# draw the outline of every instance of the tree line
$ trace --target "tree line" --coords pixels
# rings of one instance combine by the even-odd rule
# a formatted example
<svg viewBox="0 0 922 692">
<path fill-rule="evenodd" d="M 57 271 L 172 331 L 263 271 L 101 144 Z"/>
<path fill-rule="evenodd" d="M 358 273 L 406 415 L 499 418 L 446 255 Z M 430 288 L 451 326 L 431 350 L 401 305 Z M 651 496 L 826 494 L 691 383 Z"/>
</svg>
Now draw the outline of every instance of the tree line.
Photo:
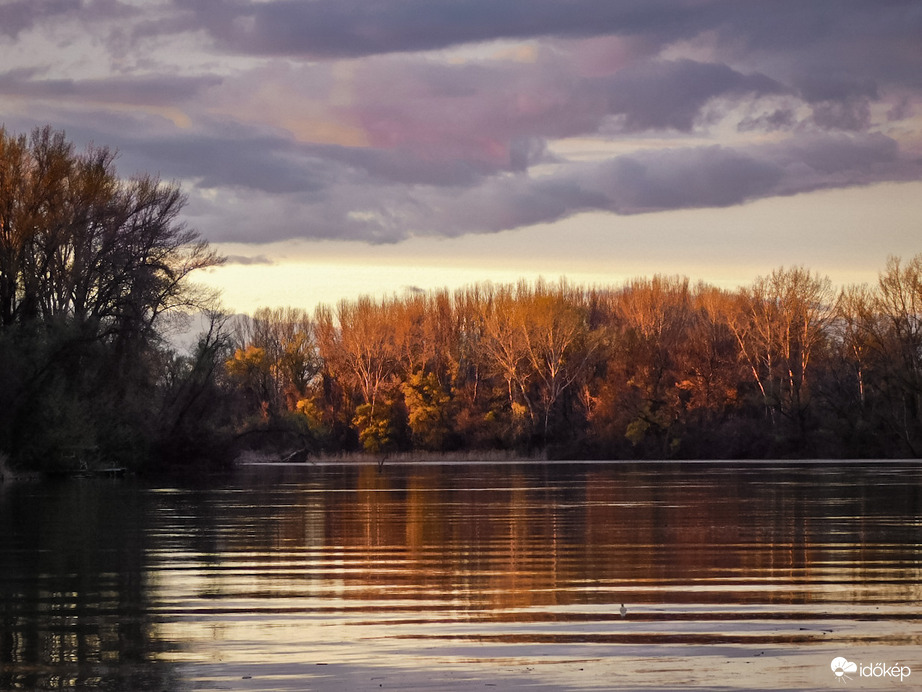
<svg viewBox="0 0 922 692">
<path fill-rule="evenodd" d="M 364 450 L 378 455 L 401 450 L 542 450 L 557 458 L 725 458 L 918 456 L 922 448 L 922 253 L 906 262 L 891 257 L 875 285 L 834 289 L 829 279 L 802 267 L 780 268 L 733 292 L 678 276 L 639 277 L 620 286 L 584 288 L 563 281 L 473 286 L 452 292 L 413 293 L 377 300 L 366 297 L 318 308 L 312 316 L 298 309 L 262 309 L 238 322 L 225 375 L 227 388 L 237 393 L 236 425 L 255 431 L 284 427 L 300 436 L 306 450 Z"/>
<path fill-rule="evenodd" d="M 78 153 L 62 134 L 46 127 L 25 136 L 0 133 L 0 453 L 15 467 L 50 470 L 111 464 L 150 469 L 226 462 L 247 447 L 294 459 L 322 452 L 366 452 L 380 457 L 399 450 L 436 453 L 501 449 L 560 458 L 637 458 L 918 457 L 922 447 L 922 256 L 889 259 L 876 284 L 834 288 L 829 279 L 802 267 L 779 268 L 734 291 L 676 276 L 653 276 L 603 288 L 537 281 L 342 301 L 313 311 L 262 308 L 250 316 L 229 316 L 189 276 L 223 261 L 180 217 L 185 200 L 177 186 L 146 175 L 123 180 L 115 173 L 113 151 L 95 146 Z M 191 313 L 205 313 L 208 325 L 190 352 L 180 353 L 167 338 L 170 329 Z"/>
</svg>

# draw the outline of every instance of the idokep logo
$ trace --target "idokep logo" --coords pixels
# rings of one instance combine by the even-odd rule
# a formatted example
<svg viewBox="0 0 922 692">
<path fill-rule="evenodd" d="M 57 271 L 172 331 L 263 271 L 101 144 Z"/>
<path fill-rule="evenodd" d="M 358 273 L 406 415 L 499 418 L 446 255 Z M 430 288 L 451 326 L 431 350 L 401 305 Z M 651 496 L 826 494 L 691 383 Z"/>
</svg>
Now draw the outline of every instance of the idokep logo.
<svg viewBox="0 0 922 692">
<path fill-rule="evenodd" d="M 885 663 L 861 664 L 850 661 L 843 657 L 836 657 L 832 661 L 830 666 L 838 681 L 843 683 L 853 678 L 848 675 L 857 673 L 860 678 L 884 678 L 903 681 L 910 676 L 911 670 L 909 666 L 903 666 L 899 664 L 890 665 Z"/>
<path fill-rule="evenodd" d="M 835 657 L 831 663 L 831 669 L 839 680 L 844 682 L 846 680 L 851 679 L 846 673 L 856 673 L 858 669 L 857 664 L 849 661 L 843 657 Z"/>
</svg>

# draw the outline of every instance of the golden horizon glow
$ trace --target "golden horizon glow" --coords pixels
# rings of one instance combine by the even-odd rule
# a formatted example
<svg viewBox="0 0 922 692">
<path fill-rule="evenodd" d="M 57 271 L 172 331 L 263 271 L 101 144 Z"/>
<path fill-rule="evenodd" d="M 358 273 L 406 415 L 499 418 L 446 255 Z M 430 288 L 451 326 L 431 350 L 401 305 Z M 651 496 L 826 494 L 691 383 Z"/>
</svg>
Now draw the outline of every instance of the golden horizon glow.
<svg viewBox="0 0 922 692">
<path fill-rule="evenodd" d="M 922 183 L 894 183 L 763 200 L 732 208 L 666 212 L 634 216 L 588 213 L 563 221 L 493 234 L 467 235 L 455 238 L 415 237 L 400 243 L 374 246 L 346 241 L 286 241 L 266 244 L 218 243 L 214 248 L 234 259 L 229 264 L 199 275 L 197 281 L 221 291 L 228 310 L 251 313 L 259 307 L 297 306 L 312 311 L 320 302 L 329 305 L 365 294 L 379 298 L 414 290 L 455 289 L 482 282 L 509 283 L 540 278 L 554 282 L 562 276 L 579 285 L 619 285 L 632 277 L 677 274 L 725 288 L 742 286 L 778 267 L 800 265 L 831 278 L 834 284 L 873 283 L 889 255 L 909 257 L 922 251 L 917 200 L 922 198 Z M 682 233 L 697 239 L 693 245 L 673 242 Z M 749 242 L 740 245 L 738 235 L 745 234 Z"/>
</svg>

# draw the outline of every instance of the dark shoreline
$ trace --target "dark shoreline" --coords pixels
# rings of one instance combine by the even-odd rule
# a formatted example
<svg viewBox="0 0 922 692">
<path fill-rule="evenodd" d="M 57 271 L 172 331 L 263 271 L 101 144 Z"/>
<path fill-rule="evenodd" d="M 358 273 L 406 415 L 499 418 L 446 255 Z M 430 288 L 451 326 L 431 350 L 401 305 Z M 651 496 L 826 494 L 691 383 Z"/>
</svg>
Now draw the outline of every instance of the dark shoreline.
<svg viewBox="0 0 922 692">
<path fill-rule="evenodd" d="M 341 459 L 331 458 L 311 459 L 301 462 L 270 460 L 239 460 L 234 463 L 235 468 L 294 468 L 354 466 L 472 466 L 497 464 L 522 465 L 539 465 L 690 465 L 732 466 L 747 465 L 795 466 L 834 465 L 862 466 L 920 465 L 922 460 L 911 458 L 892 458 L 864 459 L 860 458 L 832 459 L 807 458 L 799 459 L 559 459 L 519 457 L 512 456 L 502 459 L 453 458 L 449 455 L 441 456 L 428 455 L 424 458 L 402 458 L 398 456 L 382 461 L 373 457 L 363 457 L 356 455 Z"/>
</svg>

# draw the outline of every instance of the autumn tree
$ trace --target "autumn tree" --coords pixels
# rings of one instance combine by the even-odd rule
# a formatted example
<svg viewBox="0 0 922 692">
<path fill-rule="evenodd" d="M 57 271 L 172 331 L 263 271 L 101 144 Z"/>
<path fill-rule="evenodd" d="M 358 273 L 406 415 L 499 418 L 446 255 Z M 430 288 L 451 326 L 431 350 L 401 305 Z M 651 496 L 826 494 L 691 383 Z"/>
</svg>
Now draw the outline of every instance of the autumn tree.
<svg viewBox="0 0 922 692">
<path fill-rule="evenodd" d="M 600 392 L 601 402 L 595 419 L 610 428 L 609 436 L 624 437 L 641 455 L 646 450 L 655 450 L 658 455 L 670 455 L 677 442 L 675 426 L 682 414 L 678 385 L 685 379 L 680 371 L 680 353 L 685 347 L 687 333 L 692 317 L 688 280 L 683 277 L 656 276 L 651 279 L 635 279 L 608 297 L 609 333 L 605 382 Z"/>
<path fill-rule="evenodd" d="M 549 434 L 566 411 L 565 396 L 571 393 L 587 371 L 590 360 L 599 344 L 599 335 L 590 330 L 587 310 L 582 293 L 563 280 L 554 288 L 539 280 L 530 291 L 520 290 L 517 298 L 522 307 L 517 313 L 517 327 L 521 331 L 525 357 L 536 394 L 529 399 L 536 408 L 540 422 L 542 440 L 546 445 Z"/>
<path fill-rule="evenodd" d="M 725 315 L 733 309 L 733 297 L 729 292 L 704 284 L 699 284 L 692 293 L 692 305 L 693 315 L 687 334 L 684 352 L 683 379 L 679 384 L 688 409 L 702 414 L 701 424 L 711 426 L 717 424 L 737 402 L 740 371 L 735 339 L 727 324 Z"/>
<path fill-rule="evenodd" d="M 365 448 L 376 452 L 390 449 L 397 444 L 398 425 L 392 425 L 394 416 L 399 416 L 402 410 L 395 405 L 398 386 L 395 378 L 399 363 L 392 306 L 386 301 L 379 304 L 369 297 L 363 296 L 353 302 L 343 300 L 339 303 L 335 315 L 325 305 L 318 308 L 316 318 L 319 351 L 329 375 L 343 386 L 350 399 L 348 405 L 354 409 L 353 423 Z"/>
<path fill-rule="evenodd" d="M 185 200 L 179 189 L 146 174 L 126 181 L 116 177 L 113 154 L 106 148 L 92 148 L 80 155 L 61 133 L 47 128 L 35 130 L 30 138 L 9 136 L 0 129 L 0 322 L 5 325 L 37 319 L 72 318 L 79 324 L 88 323 L 99 335 L 129 339 L 133 334 L 151 335 L 159 318 L 167 312 L 198 307 L 203 297 L 189 281 L 191 272 L 221 263 L 221 258 L 179 219 Z"/>
<path fill-rule="evenodd" d="M 813 274 L 800 266 L 789 269 L 777 269 L 770 275 L 758 278 L 751 287 L 741 292 L 737 310 L 729 317 L 728 324 L 737 341 L 741 358 L 758 387 L 766 412 L 774 425 L 779 415 L 795 425 L 797 435 L 803 435 L 810 398 L 809 374 L 812 358 L 825 347 L 834 313 L 835 297 L 829 278 Z"/>
<path fill-rule="evenodd" d="M 509 403 L 508 384 L 504 377 L 496 371 L 488 346 L 490 339 L 487 329 L 488 307 L 492 299 L 493 287 L 488 284 L 477 284 L 457 290 L 453 296 L 452 305 L 455 324 L 453 400 L 457 406 L 453 423 L 458 435 L 472 448 L 493 448 L 504 445 L 508 441 L 509 433 L 505 404 Z"/>
<path fill-rule="evenodd" d="M 453 421 L 456 411 L 452 397 L 445 390 L 434 373 L 419 371 L 408 376 L 402 385 L 402 390 L 412 442 L 415 448 L 432 451 L 443 451 L 454 445 L 454 428 Z"/>
<path fill-rule="evenodd" d="M 533 371 L 530 364 L 527 338 L 522 326 L 525 320 L 523 313 L 525 307 L 519 296 L 528 290 L 527 283 L 521 281 L 517 287 L 489 287 L 480 306 L 482 313 L 482 338 L 480 343 L 493 367 L 504 383 L 508 398 L 508 406 L 504 413 L 509 419 L 508 438 L 511 443 L 520 443 L 526 440 L 534 429 L 536 412 L 532 388 Z"/>
<path fill-rule="evenodd" d="M 605 458 L 763 457 L 767 455 L 915 453 L 919 438 L 919 283 L 922 261 L 890 261 L 876 288 L 848 288 L 835 297 L 828 279 L 801 268 L 779 269 L 734 292 L 688 281 L 684 276 L 639 278 L 620 286 L 585 290 L 562 281 L 470 286 L 450 294 L 412 292 L 379 300 L 366 297 L 318 309 L 312 322 L 263 310 L 248 322 L 248 335 L 227 365 L 230 375 L 246 391 L 260 391 L 260 402 L 274 401 L 281 413 L 296 413 L 327 430 L 326 449 L 361 449 L 380 456 L 399 449 L 429 450 L 542 448 L 554 456 L 584 455 Z"/>
<path fill-rule="evenodd" d="M 167 316 L 211 305 L 213 297 L 190 283 L 190 274 L 223 261 L 179 216 L 186 200 L 177 187 L 144 174 L 127 180 L 117 177 L 112 151 L 94 146 L 79 154 L 63 134 L 48 127 L 34 130 L 30 136 L 14 136 L 0 128 L 0 338 L 17 370 L 4 393 L 6 414 L 0 443 L 14 459 L 26 464 L 59 465 L 86 454 L 135 457 L 156 438 L 150 407 L 157 401 L 162 329 Z"/>
<path fill-rule="evenodd" d="M 266 413 L 277 414 L 284 410 L 295 410 L 299 401 L 304 399 L 320 368 L 320 362 L 315 342 L 313 321 L 304 310 L 288 307 L 284 308 L 260 308 L 251 316 L 242 316 L 237 325 L 237 337 L 238 347 L 229 365 L 233 374 L 241 377 Z"/>
<path fill-rule="evenodd" d="M 393 318 L 395 322 L 395 341 L 399 355 L 399 376 L 402 383 L 400 387 L 407 413 L 407 421 L 414 446 L 423 449 L 437 451 L 452 447 L 456 444 L 455 424 L 457 409 L 454 398 L 460 363 L 458 324 L 449 294 L 443 290 L 432 294 L 412 293 L 393 303 Z"/>
<path fill-rule="evenodd" d="M 237 347 L 225 365 L 227 372 L 233 383 L 236 390 L 244 401 L 245 416 L 256 415 L 266 423 L 272 415 L 279 414 L 278 386 L 273 376 L 270 357 L 265 348 L 250 344 Z"/>
<path fill-rule="evenodd" d="M 897 434 L 905 448 L 914 456 L 922 455 L 922 254 L 918 254 L 904 264 L 900 258 L 890 257 L 884 270 L 879 275 L 875 306 L 878 319 L 871 329 L 872 345 L 878 364 L 878 386 L 882 388 L 882 398 L 887 410 L 883 420 L 889 429 Z"/>
<path fill-rule="evenodd" d="M 840 359 L 847 367 L 851 376 L 844 390 L 847 398 L 855 400 L 858 409 L 864 408 L 867 400 L 867 371 L 870 363 L 875 335 L 879 334 L 878 319 L 874 304 L 876 297 L 866 284 L 848 286 L 841 290 L 836 301 L 836 313 L 832 328 L 832 335 L 839 348 Z"/>
</svg>

